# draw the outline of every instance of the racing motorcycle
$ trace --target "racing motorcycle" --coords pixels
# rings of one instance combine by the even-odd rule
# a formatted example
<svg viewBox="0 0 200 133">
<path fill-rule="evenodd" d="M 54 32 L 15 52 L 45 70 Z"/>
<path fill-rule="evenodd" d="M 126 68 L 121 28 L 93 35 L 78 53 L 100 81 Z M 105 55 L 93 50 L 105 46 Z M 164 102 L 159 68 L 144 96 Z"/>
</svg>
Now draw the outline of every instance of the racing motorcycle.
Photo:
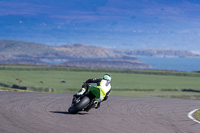
<svg viewBox="0 0 200 133">
<path fill-rule="evenodd" d="M 101 90 L 97 87 L 93 86 L 89 86 L 88 91 L 84 94 L 81 96 L 77 98 L 78 97 L 73 97 L 71 106 L 69 107 L 68 112 L 72 114 L 75 114 L 79 112 L 80 111 L 86 111 L 88 112 L 92 107 L 93 109 L 95 105 L 99 103 L 100 93 Z"/>
</svg>

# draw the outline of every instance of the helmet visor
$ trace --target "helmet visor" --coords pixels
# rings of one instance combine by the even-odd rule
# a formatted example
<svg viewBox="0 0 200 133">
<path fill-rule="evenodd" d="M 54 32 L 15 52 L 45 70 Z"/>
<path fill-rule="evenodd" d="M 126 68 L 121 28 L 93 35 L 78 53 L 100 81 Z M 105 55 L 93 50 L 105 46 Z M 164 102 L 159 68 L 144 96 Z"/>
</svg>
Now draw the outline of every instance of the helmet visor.
<svg viewBox="0 0 200 133">
<path fill-rule="evenodd" d="M 103 79 L 110 81 L 111 81 L 111 77 L 109 75 L 105 75 L 104 74 Z"/>
</svg>

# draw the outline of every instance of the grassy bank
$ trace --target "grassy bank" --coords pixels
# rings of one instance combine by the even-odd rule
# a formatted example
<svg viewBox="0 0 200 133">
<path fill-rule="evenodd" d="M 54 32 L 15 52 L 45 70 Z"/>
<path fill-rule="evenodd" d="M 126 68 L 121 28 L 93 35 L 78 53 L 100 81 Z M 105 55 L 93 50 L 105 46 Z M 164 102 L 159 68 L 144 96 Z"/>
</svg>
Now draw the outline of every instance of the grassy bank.
<svg viewBox="0 0 200 133">
<path fill-rule="evenodd" d="M 172 98 L 195 99 L 200 99 L 199 93 L 195 92 L 184 92 L 181 90 L 186 89 L 196 90 L 200 91 L 200 73 L 186 72 L 169 71 L 161 70 L 141 70 L 119 69 L 94 69 L 84 68 L 62 67 L 38 66 L 10 66 L 2 65 L 0 68 L 0 86 L 12 87 L 14 85 L 27 87 L 28 90 L 35 91 L 45 92 L 66 93 L 75 93 L 79 90 L 81 86 L 84 81 L 90 78 L 95 78 L 102 77 L 103 74 L 107 73 L 111 74 L 112 78 L 112 91 L 111 95 L 116 96 L 123 96 L 146 97 L 155 97 Z"/>
<path fill-rule="evenodd" d="M 0 87 L 0 91 L 10 91 L 23 92 L 31 92 L 33 91 L 23 90 L 10 88 Z"/>
<path fill-rule="evenodd" d="M 195 118 L 200 121 L 200 110 L 199 110 L 195 112 L 194 115 Z"/>
</svg>

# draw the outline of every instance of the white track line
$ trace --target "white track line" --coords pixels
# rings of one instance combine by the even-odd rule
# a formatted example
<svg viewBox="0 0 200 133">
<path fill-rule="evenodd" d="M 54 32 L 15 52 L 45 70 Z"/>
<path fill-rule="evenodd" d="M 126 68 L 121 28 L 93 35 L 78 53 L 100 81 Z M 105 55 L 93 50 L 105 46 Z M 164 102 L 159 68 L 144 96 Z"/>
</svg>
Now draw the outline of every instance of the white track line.
<svg viewBox="0 0 200 133">
<path fill-rule="evenodd" d="M 194 113 L 198 110 L 200 109 L 196 109 L 188 113 L 188 117 L 194 121 L 198 123 L 200 123 L 200 121 L 196 120 L 193 116 Z"/>
</svg>

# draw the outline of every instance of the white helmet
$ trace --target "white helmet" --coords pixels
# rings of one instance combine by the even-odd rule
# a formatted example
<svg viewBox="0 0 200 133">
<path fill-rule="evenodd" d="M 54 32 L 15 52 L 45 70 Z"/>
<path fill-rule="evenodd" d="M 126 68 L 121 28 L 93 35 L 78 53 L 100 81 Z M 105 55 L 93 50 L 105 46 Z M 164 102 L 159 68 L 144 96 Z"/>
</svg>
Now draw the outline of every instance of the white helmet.
<svg viewBox="0 0 200 133">
<path fill-rule="evenodd" d="M 111 81 L 111 76 L 108 74 L 104 74 L 102 78 L 103 79 L 109 81 Z"/>
</svg>

